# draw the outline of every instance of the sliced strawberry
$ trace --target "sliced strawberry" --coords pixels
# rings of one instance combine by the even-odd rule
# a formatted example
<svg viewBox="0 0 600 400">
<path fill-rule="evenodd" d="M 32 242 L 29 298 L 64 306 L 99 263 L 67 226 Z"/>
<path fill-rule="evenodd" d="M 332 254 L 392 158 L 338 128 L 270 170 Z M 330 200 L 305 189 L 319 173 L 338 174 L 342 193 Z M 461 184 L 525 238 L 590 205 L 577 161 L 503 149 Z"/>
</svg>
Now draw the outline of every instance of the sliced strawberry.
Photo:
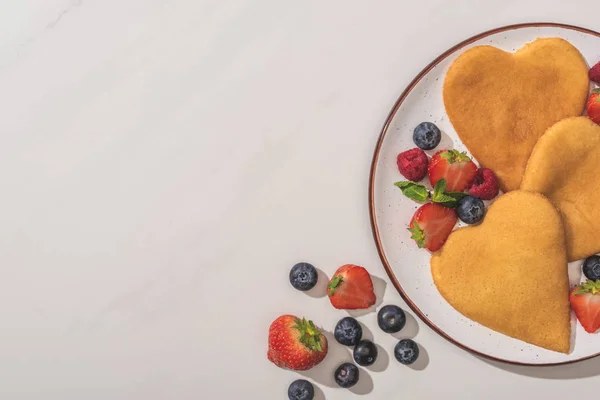
<svg viewBox="0 0 600 400">
<path fill-rule="evenodd" d="M 587 280 L 586 282 L 574 288 L 570 295 L 569 301 L 570 299 L 571 306 L 581 324 L 588 333 L 593 333 L 600 328 L 600 281 Z"/>
<path fill-rule="evenodd" d="M 348 264 L 341 267 L 335 272 L 327 287 L 327 291 L 331 304 L 338 309 L 365 309 L 370 307 L 375 304 L 376 299 L 371 278 L 367 270 L 360 266 Z"/>
<path fill-rule="evenodd" d="M 439 250 L 443 245 L 452 231 L 457 221 L 457 215 L 454 209 L 445 207 L 440 204 L 429 203 L 422 206 L 417 210 L 412 218 L 408 229 L 412 234 L 411 238 L 415 240 L 419 248 L 425 247 L 432 252 Z"/>
<path fill-rule="evenodd" d="M 474 179 L 477 171 L 477 167 L 473 161 L 467 156 L 465 152 L 461 152 L 453 150 L 443 150 L 436 153 L 430 161 L 428 169 L 428 174 L 431 185 L 434 186 L 441 179 L 445 179 L 447 184 L 447 190 L 461 192 L 465 190 L 470 186 Z"/>
<path fill-rule="evenodd" d="M 590 95 L 587 105 L 587 110 L 589 118 L 596 123 L 600 125 L 600 89 L 594 89 Z"/>
</svg>

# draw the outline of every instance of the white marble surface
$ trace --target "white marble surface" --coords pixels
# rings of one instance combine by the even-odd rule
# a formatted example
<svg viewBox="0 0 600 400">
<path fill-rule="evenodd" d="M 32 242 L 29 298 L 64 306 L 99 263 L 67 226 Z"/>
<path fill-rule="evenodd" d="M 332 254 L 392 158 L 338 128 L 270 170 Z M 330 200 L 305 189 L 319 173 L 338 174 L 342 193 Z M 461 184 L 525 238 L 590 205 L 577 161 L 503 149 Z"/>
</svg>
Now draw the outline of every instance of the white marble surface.
<svg viewBox="0 0 600 400">
<path fill-rule="evenodd" d="M 342 263 L 361 263 L 371 270 L 387 302 L 403 304 L 386 278 L 373 244 L 367 210 L 367 179 L 372 150 L 381 125 L 398 94 L 422 67 L 446 48 L 475 33 L 501 25 L 536 20 L 560 21 L 599 29 L 597 2 L 552 0 L 359 1 L 47 0 L 3 0 L 0 4 L 0 205 L 0 399 L 120 400 L 205 399 L 284 399 L 288 384 L 299 374 L 274 368 L 265 357 L 269 321 L 283 313 L 303 314 L 329 329 L 346 313 L 332 309 L 327 300 L 294 291 L 287 283 L 288 269 L 298 260 L 310 261 L 329 275 Z M 330 387 L 332 367 L 351 356 L 335 345 L 326 362 L 308 374 L 318 385 L 318 399 L 374 398 L 446 399 L 564 398 L 597 394 L 600 359 L 552 369 L 519 368 L 489 363 L 454 347 L 412 317 L 406 332 L 426 349 L 428 362 L 419 371 L 396 364 L 391 351 L 396 339 L 377 330 L 373 312 L 360 317 L 385 352 L 353 392 Z"/>
</svg>

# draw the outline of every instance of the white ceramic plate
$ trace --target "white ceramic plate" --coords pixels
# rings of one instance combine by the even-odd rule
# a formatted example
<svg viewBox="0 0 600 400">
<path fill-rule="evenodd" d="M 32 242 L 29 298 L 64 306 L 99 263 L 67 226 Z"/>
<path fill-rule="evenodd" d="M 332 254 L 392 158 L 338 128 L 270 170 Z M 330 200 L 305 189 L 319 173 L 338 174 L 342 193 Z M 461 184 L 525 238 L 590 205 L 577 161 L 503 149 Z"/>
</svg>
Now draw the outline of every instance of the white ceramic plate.
<svg viewBox="0 0 600 400">
<path fill-rule="evenodd" d="M 396 155 L 402 151 L 415 147 L 412 141 L 412 132 L 415 126 L 424 121 L 434 122 L 444 133 L 440 148 L 466 149 L 457 136 L 445 112 L 442 97 L 442 86 L 447 69 L 457 56 L 470 47 L 480 45 L 492 45 L 511 52 L 540 37 L 562 37 L 579 49 L 590 65 L 600 60 L 600 33 L 577 27 L 556 24 L 540 23 L 506 27 L 483 33 L 463 42 L 444 53 L 423 70 L 413 81 L 395 104 L 384 126 L 376 147 L 372 165 L 370 187 L 370 211 L 374 236 L 382 260 L 392 282 L 409 305 L 430 327 L 455 344 L 465 349 L 486 357 L 510 363 L 540 365 L 568 363 L 600 355 L 600 334 L 587 334 L 572 315 L 573 334 L 571 341 L 571 352 L 567 355 L 543 349 L 498 333 L 464 317 L 449 305 L 438 292 L 432 280 L 429 263 L 430 253 L 423 249 L 418 249 L 411 239 L 406 227 L 418 204 L 404 197 L 392 183 L 403 179 L 396 167 Z M 581 261 L 569 264 L 570 281 L 574 285 L 581 281 Z M 428 152 L 431 156 L 436 150 Z"/>
</svg>

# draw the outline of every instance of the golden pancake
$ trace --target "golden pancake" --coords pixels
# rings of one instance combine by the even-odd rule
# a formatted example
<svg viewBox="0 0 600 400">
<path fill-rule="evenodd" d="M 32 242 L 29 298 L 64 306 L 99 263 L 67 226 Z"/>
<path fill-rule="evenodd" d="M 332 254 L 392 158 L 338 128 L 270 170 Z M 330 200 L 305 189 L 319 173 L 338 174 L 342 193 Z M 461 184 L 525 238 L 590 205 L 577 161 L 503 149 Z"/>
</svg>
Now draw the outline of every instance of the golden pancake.
<svg viewBox="0 0 600 400">
<path fill-rule="evenodd" d="M 600 127 L 586 117 L 576 117 L 563 120 L 552 126 L 539 140 L 532 153 L 526 169 L 521 188 L 525 190 L 539 192 L 548 197 L 560 210 L 563 218 L 568 259 L 572 262 L 600 252 L 600 203 L 597 196 L 600 191 L 600 179 L 598 179 L 598 171 L 600 164 Z"/>
<path fill-rule="evenodd" d="M 586 62 L 577 49 L 565 40 L 557 38 L 536 39 L 512 54 L 491 46 L 477 46 L 462 53 L 450 67 L 444 82 L 443 95 L 446 111 L 459 137 L 482 166 L 492 169 L 498 176 L 501 188 L 505 192 L 519 188 L 526 164 L 532 150 L 539 137 L 553 124 L 565 118 L 581 115 L 588 95 L 589 85 Z"/>
<path fill-rule="evenodd" d="M 490 207 L 481 225 L 456 229 L 449 237 L 443 248 L 431 257 L 431 268 L 434 281 L 441 295 L 459 312 L 469 318 L 496 331 L 531 344 L 559 352 L 568 353 L 570 346 L 570 320 L 569 287 L 566 253 L 562 223 L 558 210 L 542 194 L 523 191 L 514 191 L 498 198 Z"/>
</svg>

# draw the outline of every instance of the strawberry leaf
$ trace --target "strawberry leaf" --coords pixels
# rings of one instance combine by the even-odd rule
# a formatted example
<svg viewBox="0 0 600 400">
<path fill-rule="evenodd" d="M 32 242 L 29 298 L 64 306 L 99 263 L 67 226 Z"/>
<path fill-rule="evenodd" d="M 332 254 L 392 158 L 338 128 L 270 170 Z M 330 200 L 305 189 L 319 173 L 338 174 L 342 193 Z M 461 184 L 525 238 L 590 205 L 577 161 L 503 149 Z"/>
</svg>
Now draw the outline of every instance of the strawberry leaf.
<svg viewBox="0 0 600 400">
<path fill-rule="evenodd" d="M 401 181 L 393 184 L 398 187 L 406 197 L 417 201 L 422 202 L 426 201 L 429 196 L 429 193 L 425 186 L 419 184 L 411 181 Z"/>
<path fill-rule="evenodd" d="M 343 281 L 343 277 L 340 275 L 335 275 L 331 280 L 328 285 L 327 287 L 329 290 L 328 295 L 329 297 L 333 296 L 334 293 L 337 288 Z"/>
<path fill-rule="evenodd" d="M 440 154 L 441 157 L 446 160 L 451 164 L 452 164 L 456 162 L 466 162 L 472 160 L 467 156 L 466 152 L 458 152 L 460 151 L 454 149 L 450 149 L 445 151 Z"/>
<path fill-rule="evenodd" d="M 425 243 L 425 236 L 424 232 L 419 226 L 416 222 L 413 222 L 413 227 L 409 227 L 408 230 L 412 234 L 410 238 L 416 241 L 418 247 L 420 248 L 424 247 Z"/>
<path fill-rule="evenodd" d="M 297 329 L 300 333 L 299 341 L 303 344 L 310 350 L 322 351 L 322 347 L 321 340 L 320 336 L 322 332 L 314 325 L 313 321 L 308 321 L 304 318 L 301 320 L 296 317 L 295 322 L 296 325 L 292 326 L 293 329 Z"/>
<path fill-rule="evenodd" d="M 595 281 L 591 280 L 588 279 L 587 281 L 577 286 L 577 289 L 572 293 L 577 294 L 585 294 L 590 293 L 594 295 L 596 294 L 600 294 L 600 280 Z"/>
</svg>

